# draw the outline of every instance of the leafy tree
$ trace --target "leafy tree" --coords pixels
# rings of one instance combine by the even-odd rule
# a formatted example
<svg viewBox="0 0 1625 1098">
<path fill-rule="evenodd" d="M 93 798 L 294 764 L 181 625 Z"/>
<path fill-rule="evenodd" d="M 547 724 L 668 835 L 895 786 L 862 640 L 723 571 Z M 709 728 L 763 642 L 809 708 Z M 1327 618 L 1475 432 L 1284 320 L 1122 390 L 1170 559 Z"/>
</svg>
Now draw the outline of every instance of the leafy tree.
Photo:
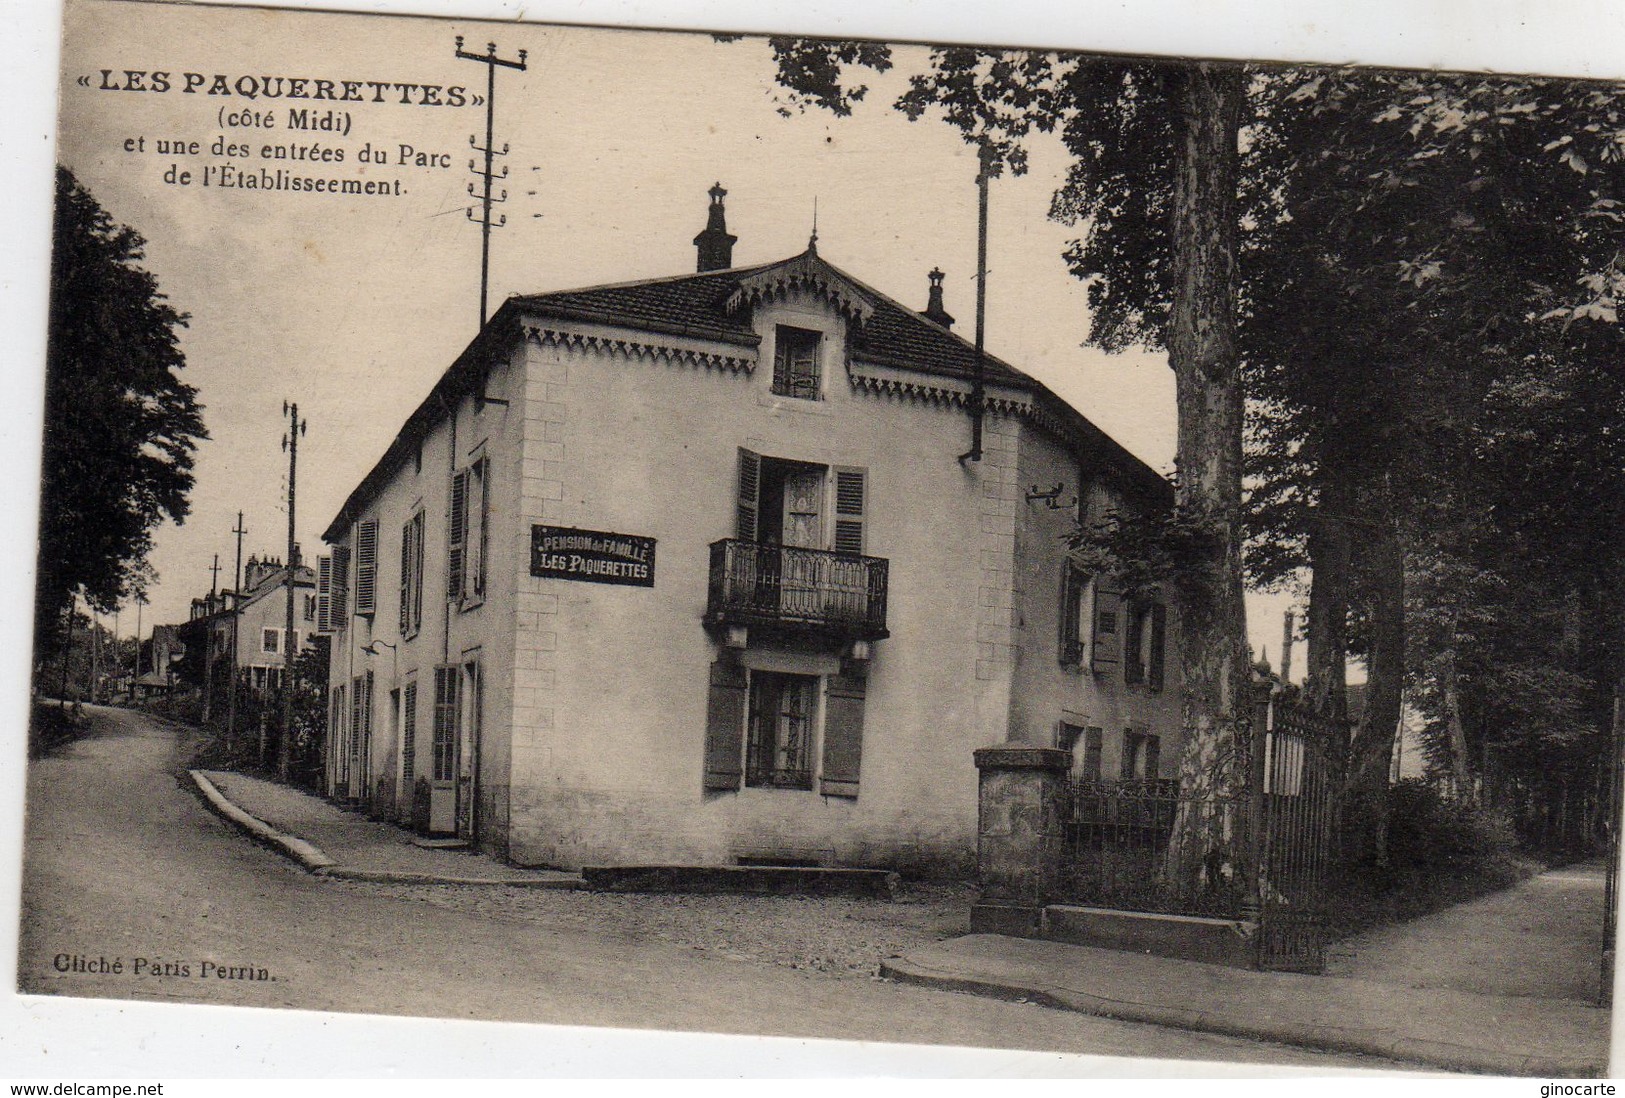
<svg viewBox="0 0 1625 1098">
<path fill-rule="evenodd" d="M 181 522 L 187 514 L 196 441 L 207 437 L 194 389 L 177 377 L 185 362 L 176 335 L 187 319 L 168 304 L 152 275 L 140 266 L 145 241 L 134 229 L 117 224 L 66 168 L 57 168 L 46 378 L 44 443 L 35 620 L 36 660 L 58 640 L 64 611 L 76 594 L 99 611 L 110 612 L 124 599 L 145 589 L 152 573 L 146 562 L 154 527 L 166 518 Z"/>
<path fill-rule="evenodd" d="M 1095 540 L 1156 567 L 1182 561 L 1188 743 L 1180 777 L 1198 791 L 1224 788 L 1243 745 L 1228 723 L 1246 681 L 1240 646 L 1239 544 L 1242 375 L 1249 398 L 1249 578 L 1265 586 L 1311 568 L 1309 702 L 1326 714 L 1343 717 L 1347 656 L 1365 657 L 1370 683 L 1344 776 L 1344 801 L 1364 821 L 1380 820 L 1405 678 L 1427 705 L 1465 683 L 1486 713 L 1497 705 L 1484 674 L 1498 657 L 1457 627 L 1474 616 L 1514 622 L 1520 607 L 1483 598 L 1485 590 L 1516 587 L 1519 568 L 1561 566 L 1554 589 L 1589 574 L 1579 558 L 1546 549 L 1496 554 L 1510 513 L 1540 513 L 1551 488 L 1527 481 L 1518 493 L 1494 447 L 1496 401 L 1543 368 L 1576 356 L 1597 367 L 1620 359 L 1606 338 L 1578 341 L 1559 324 L 1614 325 L 1625 282 L 1618 193 L 1625 134 L 1618 88 L 1561 81 L 1306 67 L 1237 67 L 958 47 L 937 49 L 896 105 L 914 119 L 936 110 L 971 142 L 992 149 L 1019 173 L 1031 134 L 1055 133 L 1074 159 L 1051 215 L 1082 230 L 1065 258 L 1088 287 L 1091 342 L 1107 349 L 1165 346 L 1180 386 L 1179 514 L 1157 531 L 1133 521 Z M 855 68 L 888 69 L 886 47 L 775 39 L 780 80 L 796 103 L 847 114 L 868 89 L 851 79 Z M 1607 465 L 1607 417 L 1594 414 L 1570 465 L 1545 471 L 1562 484 Z M 1566 699 L 1577 688 L 1551 653 L 1501 682 Z M 1543 742 L 1572 744 L 1574 726 L 1558 703 Z M 1553 530 L 1597 525 L 1595 516 L 1555 515 Z M 1524 586 L 1525 604 L 1561 593 Z M 1607 625 L 1615 666 L 1623 627 Z M 1466 775 L 1466 733 L 1455 766 Z M 1457 605 L 1456 627 L 1438 614 Z M 1618 561 L 1617 546 L 1594 559 Z"/>
<path fill-rule="evenodd" d="M 1110 347 L 1136 342 L 1165 347 L 1176 379 L 1179 418 L 1177 502 L 1180 525 L 1194 534 L 1191 569 L 1182 574 L 1179 639 L 1185 736 L 1179 779 L 1196 805 L 1177 821 L 1168 859 L 1168 878 L 1178 892 L 1222 886 L 1213 874 L 1238 863 L 1218 800 L 1246 781 L 1248 746 L 1244 723 L 1251 673 L 1246 654 L 1242 575 L 1242 395 L 1235 331 L 1235 253 L 1238 228 L 1238 139 L 1245 99 L 1244 72 L 1237 64 L 1162 62 L 957 47 L 932 50 L 930 72 L 915 75 L 898 106 L 913 119 L 935 109 L 964 136 L 1018 173 L 1026 168 L 1024 141 L 1033 131 L 1058 133 L 1075 160 L 1066 187 L 1056 200 L 1057 216 L 1087 222 L 1088 233 L 1069 255 L 1075 271 L 1089 278 L 1095 340 Z M 845 114 L 867 89 L 845 79 L 848 67 L 888 68 L 891 55 L 885 46 L 774 39 L 780 82 L 803 101 Z"/>
</svg>

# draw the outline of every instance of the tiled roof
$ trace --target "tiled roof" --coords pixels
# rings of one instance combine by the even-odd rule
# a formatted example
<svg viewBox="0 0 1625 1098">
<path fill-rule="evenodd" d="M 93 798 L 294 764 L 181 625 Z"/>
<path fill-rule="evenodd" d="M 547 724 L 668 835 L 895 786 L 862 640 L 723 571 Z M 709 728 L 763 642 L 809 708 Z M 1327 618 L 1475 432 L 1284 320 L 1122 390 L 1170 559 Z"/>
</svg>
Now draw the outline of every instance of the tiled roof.
<svg viewBox="0 0 1625 1098">
<path fill-rule="evenodd" d="M 862 293 L 870 310 L 867 320 L 859 325 L 853 350 L 857 358 L 945 376 L 970 378 L 974 372 L 975 350 L 971 343 L 819 259 L 813 252 L 772 264 L 513 298 L 513 304 L 526 311 L 666 332 L 685 331 L 733 342 L 757 343 L 748 310 L 728 307 L 743 284 L 758 282 L 776 272 L 803 269 L 814 263 Z M 1028 376 L 987 354 L 984 375 L 989 382 L 1026 388 L 1034 384 Z"/>
<path fill-rule="evenodd" d="M 519 315 L 545 316 L 756 347 L 760 340 L 751 323 L 749 302 L 760 298 L 776 277 L 787 287 L 818 283 L 842 296 L 847 314 L 858 317 L 851 354 L 855 359 L 929 375 L 968 380 L 975 374 L 976 350 L 970 342 L 827 263 L 813 250 L 777 263 L 509 298 L 404 424 L 389 449 L 349 497 L 322 537 L 335 542 L 417 443 L 444 415 L 451 402 L 476 384 L 482 362 L 498 351 Z M 984 380 L 990 384 L 1029 392 L 1084 450 L 1114 469 L 1127 490 L 1160 506 L 1172 506 L 1172 492 L 1167 482 L 1036 380 L 991 355 L 984 355 Z"/>
</svg>

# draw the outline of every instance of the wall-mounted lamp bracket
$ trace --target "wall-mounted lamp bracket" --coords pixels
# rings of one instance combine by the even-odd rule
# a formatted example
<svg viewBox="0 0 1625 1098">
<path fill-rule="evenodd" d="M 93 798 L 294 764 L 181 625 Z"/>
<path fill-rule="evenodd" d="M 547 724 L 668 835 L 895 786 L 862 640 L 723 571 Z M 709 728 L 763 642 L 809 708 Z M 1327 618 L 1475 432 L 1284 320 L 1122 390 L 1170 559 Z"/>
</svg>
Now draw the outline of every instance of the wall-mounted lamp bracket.
<svg viewBox="0 0 1625 1098">
<path fill-rule="evenodd" d="M 1041 491 L 1036 484 L 1030 485 L 1025 497 L 1026 502 L 1030 503 L 1042 500 L 1050 510 L 1060 510 L 1064 505 L 1058 500 L 1064 490 L 1064 483 L 1058 481 L 1049 491 Z"/>
</svg>

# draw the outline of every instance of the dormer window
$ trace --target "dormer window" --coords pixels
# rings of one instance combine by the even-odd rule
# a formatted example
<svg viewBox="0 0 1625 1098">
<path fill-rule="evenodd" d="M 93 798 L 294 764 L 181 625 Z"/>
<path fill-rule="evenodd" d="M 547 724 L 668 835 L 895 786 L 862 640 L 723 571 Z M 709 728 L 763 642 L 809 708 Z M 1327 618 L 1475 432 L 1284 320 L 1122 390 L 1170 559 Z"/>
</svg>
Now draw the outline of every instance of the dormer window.
<svg viewBox="0 0 1625 1098">
<path fill-rule="evenodd" d="M 819 356 L 821 332 L 779 325 L 776 330 L 774 371 L 772 389 L 773 394 L 811 400 L 821 399 Z"/>
</svg>

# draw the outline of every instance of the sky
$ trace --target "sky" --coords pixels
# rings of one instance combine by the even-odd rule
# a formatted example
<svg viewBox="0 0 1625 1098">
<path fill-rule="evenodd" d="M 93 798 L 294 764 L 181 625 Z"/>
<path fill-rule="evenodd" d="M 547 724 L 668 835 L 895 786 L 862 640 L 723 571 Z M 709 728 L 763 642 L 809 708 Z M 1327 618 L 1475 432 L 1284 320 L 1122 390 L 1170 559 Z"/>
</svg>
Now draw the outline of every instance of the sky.
<svg viewBox="0 0 1625 1098">
<path fill-rule="evenodd" d="M 70 6 L 65 30 L 59 156 L 114 216 L 148 238 L 146 264 L 190 323 L 183 336 L 186 380 L 198 388 L 211 438 L 199 446 L 190 517 L 158 530 L 151 560 L 159 574 L 143 623 L 184 620 L 191 599 L 208 591 L 215 554 L 230 584 L 237 510 L 245 516 L 244 555 L 286 555 L 284 401 L 295 403 L 310 426 L 300 440 L 296 529 L 305 556 L 319 552 L 320 533 L 414 407 L 476 331 L 480 234 L 468 216 L 472 132 L 483 138 L 483 108 L 353 103 L 349 136 L 285 129 L 288 101 L 210 94 L 217 72 L 240 94 L 239 76 L 284 75 L 484 87 L 485 66 L 454 58 L 455 36 L 509 58 L 527 50 L 527 69 L 498 71 L 497 142 L 508 146 L 504 227 L 493 232 L 490 298 L 690 272 L 711 184 L 724 183 L 736 266 L 784 258 L 804 250 L 816 216 L 822 256 L 912 307 L 924 308 L 930 268 L 946 271 L 947 306 L 968 336 L 974 320 L 975 157 L 954 131 L 935 118 L 912 123 L 888 107 L 927 55 L 909 46 L 853 118 L 812 110 L 785 115 L 765 39 L 718 42 L 711 35 L 477 24 L 472 21 L 83 3 Z M 1169 471 L 1173 452 L 1173 375 L 1157 355 L 1108 355 L 1081 347 L 1088 326 L 1083 285 L 1066 273 L 1061 254 L 1078 229 L 1049 221 L 1046 210 L 1066 164 L 1058 146 L 1037 144 L 1031 173 L 996 181 L 990 202 L 988 349 L 1047 383 L 1154 468 Z M 217 139 L 261 150 L 279 144 L 384 150 L 391 163 L 335 170 L 401 182 L 401 198 L 359 199 L 201 187 L 197 177 Z M 169 92 L 135 91 L 130 73 L 169 72 Z M 305 171 L 307 163 L 256 157 L 246 163 Z M 195 92 L 184 91 L 186 71 L 209 78 Z M 258 126 L 267 111 L 280 129 Z"/>
<path fill-rule="evenodd" d="M 494 240 L 493 296 L 690 270 L 708 185 L 723 181 L 740 262 L 771 260 L 803 249 L 817 197 L 821 254 L 904 303 L 922 304 L 930 266 L 948 271 L 948 308 L 969 325 L 974 241 L 972 169 L 947 126 L 896 119 L 880 86 L 858 119 L 780 118 L 773 110 L 764 50 L 753 43 L 668 42 L 659 65 L 575 32 L 458 20 L 388 21 L 237 13 L 204 30 L 203 13 L 121 8 L 108 17 L 81 5 L 58 42 L 59 4 L 0 0 L 8 43 L 3 159 L 8 207 L 0 222 L 0 298 L 7 326 L 7 416 L 0 418 L 0 451 L 8 457 L 0 596 L 19 609 L 30 598 L 52 158 L 71 164 L 114 214 L 150 238 L 148 263 L 177 305 L 194 316 L 185 347 L 214 438 L 201 448 L 192 518 L 159 534 L 153 617 L 175 621 L 207 586 L 214 553 L 229 565 L 237 509 L 250 529 L 244 553 L 282 552 L 280 407 L 295 399 L 311 424 L 301 448 L 299 532 L 308 554 L 347 491 L 384 449 L 395 429 L 474 331 L 479 238 L 464 216 L 468 135 L 484 125 L 477 111 L 357 107 L 356 132 L 455 154 L 452 169 L 408 180 L 408 196 L 373 207 L 176 192 L 161 182 L 165 161 L 121 152 L 128 136 L 213 137 L 216 112 L 147 93 L 93 93 L 73 80 L 109 68 L 306 73 L 355 69 L 361 79 L 474 82 L 483 72 L 451 57 L 453 36 L 531 52 L 526 74 L 501 74 L 498 132 L 512 147 L 509 223 Z M 1071 0 L 935 0 L 308 0 L 329 8 L 486 14 L 497 17 L 955 40 L 1625 77 L 1625 7 L 1612 0 L 1230 0 Z M 18 1072 L 94 1061 L 106 1074 L 500 1074 L 716 1071 L 721 1054 L 755 1053 L 738 1070 L 827 1074 L 830 1053 L 810 1042 L 635 1038 L 599 1030 L 549 1030 L 543 1059 L 533 1027 L 223 1010 L 179 1005 L 23 1000 L 0 994 L 0 1059 Z M 1078 288 L 1058 263 L 1068 231 L 1043 218 L 1056 164 L 1042 161 L 1032 177 L 994 187 L 988 345 L 1059 391 L 1155 468 L 1172 450 L 1172 378 L 1157 360 L 1100 360 L 1078 347 L 1085 331 Z M 1118 1062 L 1017 1054 L 844 1045 L 841 1070 L 875 1075 L 1123 1073 Z M 0 681 L 19 729 L 27 686 L 27 625 L 17 625 Z M 0 826 L 0 895 L 16 896 L 21 828 Z M 22 767 L 0 774 L 4 820 L 21 818 Z M 1255 639 L 1277 653 L 1280 615 L 1254 607 Z M 14 919 L 0 918 L 0 958 L 15 956 Z M 65 74 L 60 128 L 53 103 L 59 47 Z"/>
</svg>

